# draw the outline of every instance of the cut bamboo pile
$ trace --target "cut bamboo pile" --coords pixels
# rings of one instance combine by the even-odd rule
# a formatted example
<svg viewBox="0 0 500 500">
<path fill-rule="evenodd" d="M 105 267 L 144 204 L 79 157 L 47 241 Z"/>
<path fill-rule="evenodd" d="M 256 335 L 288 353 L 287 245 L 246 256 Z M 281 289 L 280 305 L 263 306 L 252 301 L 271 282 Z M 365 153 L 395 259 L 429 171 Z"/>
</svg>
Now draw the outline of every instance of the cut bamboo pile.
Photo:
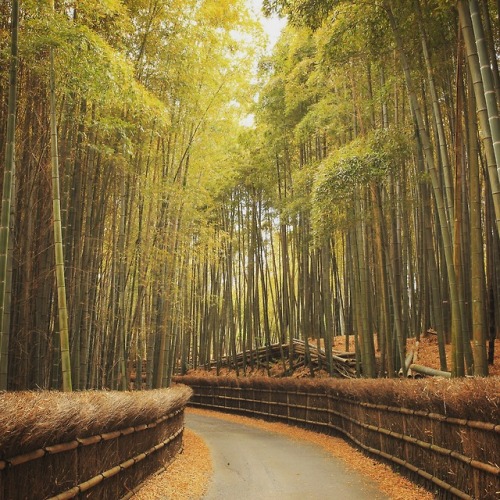
<svg viewBox="0 0 500 500">
<path fill-rule="evenodd" d="M 276 343 L 268 346 L 264 346 L 248 351 L 238 353 L 236 356 L 225 356 L 220 361 L 212 360 L 210 364 L 210 368 L 223 367 L 231 368 L 258 365 L 267 366 L 267 363 L 274 363 L 290 358 L 290 345 Z M 293 364 L 294 368 L 311 365 L 314 371 L 322 368 L 329 372 L 329 365 L 327 356 L 325 351 L 310 343 L 308 344 L 309 354 L 309 363 L 307 359 L 306 346 L 303 340 L 294 339 L 292 347 Z M 345 353 L 334 351 L 332 354 L 332 363 L 331 372 L 334 377 L 349 378 L 353 378 L 356 376 L 355 367 L 355 353 Z"/>
<path fill-rule="evenodd" d="M 419 344 L 418 340 L 415 344 L 415 349 L 410 351 L 406 356 L 405 365 L 406 372 L 408 377 L 427 376 L 445 378 L 451 378 L 451 372 L 443 371 L 419 364 L 417 363 L 418 357 L 418 352 Z"/>
</svg>

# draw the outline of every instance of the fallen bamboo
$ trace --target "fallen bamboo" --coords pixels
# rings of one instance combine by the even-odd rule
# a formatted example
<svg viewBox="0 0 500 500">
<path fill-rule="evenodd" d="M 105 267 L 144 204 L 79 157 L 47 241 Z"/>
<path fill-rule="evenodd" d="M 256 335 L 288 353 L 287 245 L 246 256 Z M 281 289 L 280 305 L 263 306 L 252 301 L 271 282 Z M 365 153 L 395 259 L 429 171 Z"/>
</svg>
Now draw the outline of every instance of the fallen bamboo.
<svg viewBox="0 0 500 500">
<path fill-rule="evenodd" d="M 451 378 L 451 373 L 449 372 L 439 370 L 417 364 L 412 364 L 408 367 L 413 371 L 422 374 L 430 376 L 447 378 Z"/>
</svg>

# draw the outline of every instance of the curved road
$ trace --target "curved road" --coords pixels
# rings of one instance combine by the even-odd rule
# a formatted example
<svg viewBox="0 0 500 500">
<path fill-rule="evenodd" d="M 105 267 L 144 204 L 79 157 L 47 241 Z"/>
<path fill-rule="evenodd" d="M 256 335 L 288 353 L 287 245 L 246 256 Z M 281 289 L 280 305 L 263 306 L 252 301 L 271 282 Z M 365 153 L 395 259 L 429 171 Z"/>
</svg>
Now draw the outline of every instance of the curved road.
<svg viewBox="0 0 500 500">
<path fill-rule="evenodd" d="M 204 439 L 211 451 L 214 469 L 214 475 L 204 500 L 244 500 L 248 499 L 269 500 L 314 500 L 318 499 L 361 500 L 380 500 L 388 498 L 360 475 L 350 470 L 340 461 L 318 446 L 307 442 L 299 442 L 282 435 L 216 418 L 187 414 L 186 425 Z"/>
</svg>

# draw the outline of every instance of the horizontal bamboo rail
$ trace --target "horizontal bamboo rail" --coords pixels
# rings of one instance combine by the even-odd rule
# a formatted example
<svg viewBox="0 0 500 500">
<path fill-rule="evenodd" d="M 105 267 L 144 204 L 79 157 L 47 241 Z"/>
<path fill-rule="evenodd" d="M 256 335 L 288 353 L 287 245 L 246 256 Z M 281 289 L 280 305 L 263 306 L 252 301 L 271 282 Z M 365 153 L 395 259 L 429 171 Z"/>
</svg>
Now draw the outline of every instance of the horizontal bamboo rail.
<svg viewBox="0 0 500 500">
<path fill-rule="evenodd" d="M 195 406 L 219 409 L 272 419 L 277 419 L 329 433 L 336 432 L 341 433 L 361 448 L 407 470 L 412 478 L 418 477 L 422 483 L 438 489 L 438 496 L 442 498 L 481 499 L 496 499 L 500 493 L 500 424 L 455 418 L 431 412 L 350 400 L 332 394 L 308 392 L 290 389 L 282 390 L 247 386 L 243 387 L 219 386 L 220 382 L 214 381 L 212 386 L 209 378 L 203 385 L 190 384 L 188 377 L 182 381 L 195 391 L 190 403 Z M 472 451 L 482 447 L 487 450 L 478 450 L 486 455 L 481 459 L 461 448 L 464 440 L 470 444 Z M 414 436 L 409 429 L 413 426 L 422 435 Z M 455 476 L 450 474 L 450 470 L 454 471 Z M 479 446 L 479 442 L 488 444 Z"/>
</svg>

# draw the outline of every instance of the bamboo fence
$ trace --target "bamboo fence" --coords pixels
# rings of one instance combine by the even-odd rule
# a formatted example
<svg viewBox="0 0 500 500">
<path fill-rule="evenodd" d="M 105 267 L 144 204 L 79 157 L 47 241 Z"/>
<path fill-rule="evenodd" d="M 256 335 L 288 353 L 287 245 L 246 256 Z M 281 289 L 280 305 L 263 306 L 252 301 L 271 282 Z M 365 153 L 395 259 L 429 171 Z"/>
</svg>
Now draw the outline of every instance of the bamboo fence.
<svg viewBox="0 0 500 500">
<path fill-rule="evenodd" d="M 148 423 L 143 423 L 107 432 L 106 419 L 103 420 L 102 432 L 86 437 L 76 437 L 69 441 L 50 444 L 27 452 L 0 459 L 0 500 L 27 499 L 51 499 L 90 498 L 107 499 L 128 498 L 139 488 L 141 483 L 151 474 L 170 463 L 181 449 L 184 424 L 184 409 L 190 392 L 188 389 L 175 403 L 172 408 L 165 408 L 163 416 Z"/>
<path fill-rule="evenodd" d="M 207 368 L 215 369 L 218 366 L 233 369 L 237 367 L 241 369 L 246 365 L 256 365 L 265 366 L 267 362 L 276 362 L 282 359 L 290 357 L 290 345 L 286 343 L 282 344 L 276 343 L 254 349 L 250 351 L 241 352 L 233 356 L 229 355 L 222 357 L 219 361 L 213 360 L 208 364 Z M 353 378 L 356 376 L 355 361 L 355 354 L 353 353 L 335 351 L 332 353 L 331 366 L 332 376 L 343 378 Z M 315 345 L 309 343 L 309 362 L 313 368 L 317 370 L 321 367 L 327 369 L 329 368 L 329 361 L 324 350 L 319 348 Z M 293 339 L 293 355 L 297 358 L 294 362 L 294 368 L 306 365 L 307 361 L 305 342 L 298 339 Z"/>
<path fill-rule="evenodd" d="M 248 378 L 242 384 L 226 378 L 226 383 L 213 378 L 203 380 L 178 377 L 195 391 L 190 404 L 200 407 L 229 411 L 272 420 L 280 420 L 321 432 L 342 434 L 362 449 L 388 462 L 417 482 L 434 491 L 437 498 L 453 498 L 491 500 L 500 498 L 500 424 L 494 417 L 492 422 L 464 419 L 424 410 L 353 399 L 328 388 L 328 384 L 323 382 L 316 387 L 312 385 L 303 385 L 301 381 L 275 382 Z"/>
</svg>

